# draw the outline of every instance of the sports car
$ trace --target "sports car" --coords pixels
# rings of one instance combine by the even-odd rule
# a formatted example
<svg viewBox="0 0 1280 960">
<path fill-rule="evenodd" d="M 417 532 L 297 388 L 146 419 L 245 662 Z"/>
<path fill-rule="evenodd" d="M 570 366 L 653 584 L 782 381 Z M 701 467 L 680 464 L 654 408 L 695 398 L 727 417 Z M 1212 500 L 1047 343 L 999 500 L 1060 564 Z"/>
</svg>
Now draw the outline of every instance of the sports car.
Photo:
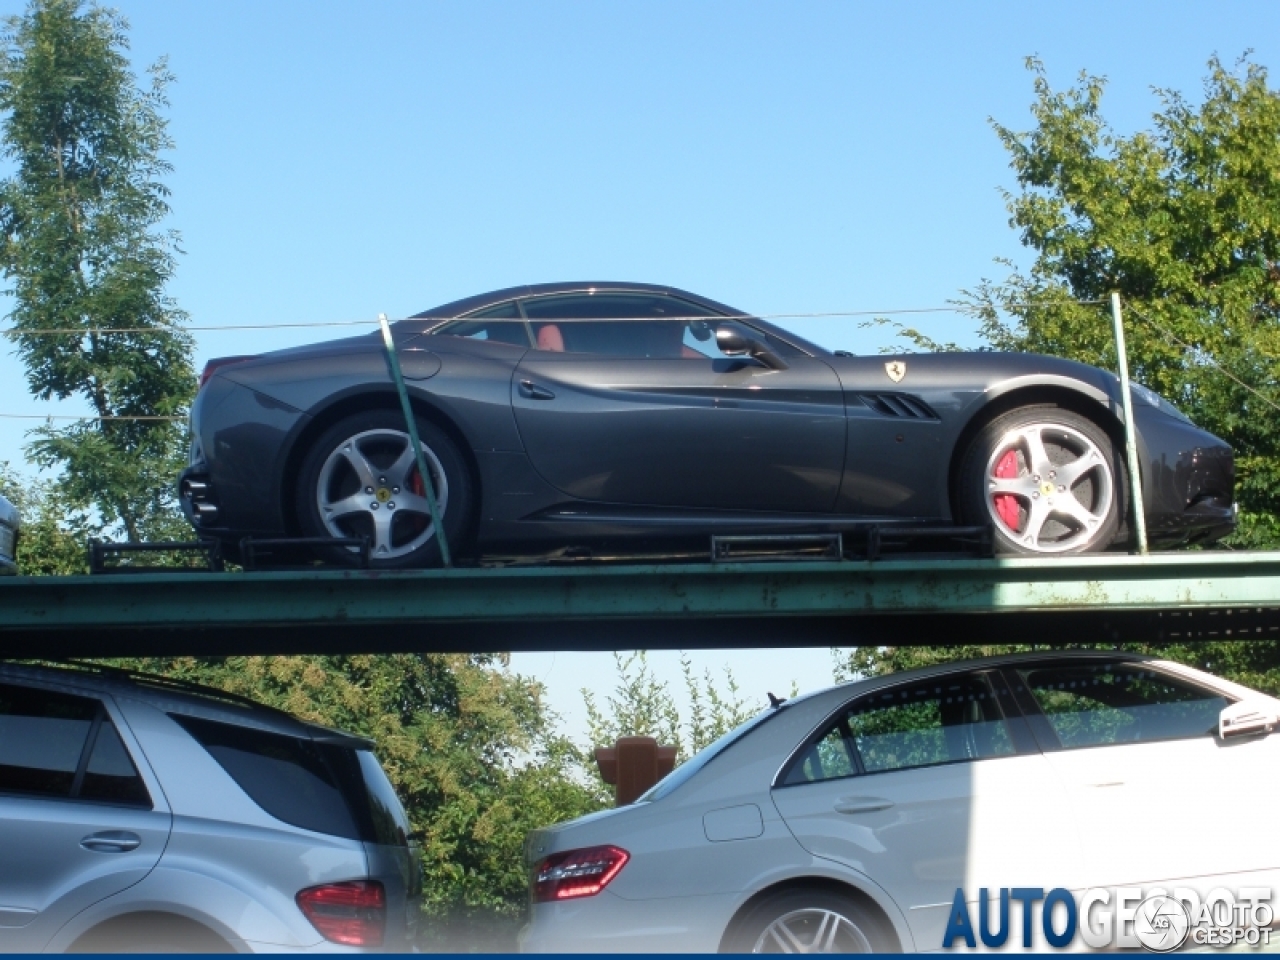
<svg viewBox="0 0 1280 960">
<path fill-rule="evenodd" d="M 679 289 L 644 284 L 593 282 L 518 286 L 450 303 L 394 323 L 392 333 L 449 545 L 454 553 L 526 552 L 559 547 L 638 549 L 715 535 L 827 533 L 882 526 L 989 525 L 997 553 L 1047 556 L 1105 550 L 1127 538 L 1128 495 L 1120 382 L 1112 372 L 1045 355 L 982 352 L 857 356 L 821 347 L 751 314 Z M 191 410 L 191 459 L 178 484 L 183 509 L 201 537 L 223 541 L 232 557 L 244 537 L 341 541 L 323 553 L 342 563 L 355 555 L 348 544 L 364 537 L 374 567 L 427 566 L 440 558 L 438 538 L 380 332 L 375 333 L 269 353 L 211 360 Z M 1132 395 L 1147 530 L 1155 546 L 1214 540 L 1234 527 L 1232 450 L 1153 392 L 1135 384 Z"/>
</svg>

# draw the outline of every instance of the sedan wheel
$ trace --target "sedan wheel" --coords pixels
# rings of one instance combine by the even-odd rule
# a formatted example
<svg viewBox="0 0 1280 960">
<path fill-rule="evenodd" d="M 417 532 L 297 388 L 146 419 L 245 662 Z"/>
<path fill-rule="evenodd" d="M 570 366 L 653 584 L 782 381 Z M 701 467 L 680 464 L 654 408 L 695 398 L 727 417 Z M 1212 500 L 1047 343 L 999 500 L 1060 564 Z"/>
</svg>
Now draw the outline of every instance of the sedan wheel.
<svg viewBox="0 0 1280 960">
<path fill-rule="evenodd" d="M 816 887 L 783 890 L 766 897 L 735 922 L 722 944 L 722 952 L 767 954 L 790 953 L 848 953 L 895 952 L 899 949 L 895 938 L 887 931 L 885 922 L 853 899 L 834 890 Z"/>
<path fill-rule="evenodd" d="M 1066 410 L 1035 407 L 1015 411 L 988 424 L 968 450 L 960 472 L 962 509 L 967 522 L 993 525 L 997 552 L 1043 555 L 1089 552 L 1108 548 L 1119 528 L 1121 467 L 1113 443 L 1095 424 Z"/>
<path fill-rule="evenodd" d="M 835 911 L 815 908 L 793 911 L 775 920 L 760 934 L 752 948 L 752 953 L 844 953 L 871 952 L 869 941 L 859 928 L 848 918 Z"/>
<path fill-rule="evenodd" d="M 387 412 L 374 411 L 345 419 L 326 432 L 311 449 L 300 472 L 297 501 L 300 522 L 310 537 L 367 538 L 372 565 L 386 567 L 419 566 L 438 558 L 439 550 L 424 483 L 409 435 L 400 416 Z M 470 507 L 469 486 L 466 468 L 451 440 L 431 423 L 418 422 L 424 460 L 430 473 L 438 507 L 451 545 L 456 546 Z M 332 558 L 351 563 L 355 555 L 352 550 L 333 550 Z"/>
</svg>

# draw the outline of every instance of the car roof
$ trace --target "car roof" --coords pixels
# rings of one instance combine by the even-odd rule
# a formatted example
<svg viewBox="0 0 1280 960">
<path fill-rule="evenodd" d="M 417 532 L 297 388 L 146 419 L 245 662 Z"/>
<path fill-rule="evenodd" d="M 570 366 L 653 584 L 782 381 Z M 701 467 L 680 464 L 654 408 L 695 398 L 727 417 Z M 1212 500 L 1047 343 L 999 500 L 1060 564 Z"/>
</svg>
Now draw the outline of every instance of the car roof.
<svg viewBox="0 0 1280 960">
<path fill-rule="evenodd" d="M 1122 651 L 1095 649 L 1059 649 L 1011 653 L 959 660 L 869 677 L 861 677 L 828 687 L 794 699 L 798 700 L 830 694 L 836 691 L 859 692 L 881 686 L 937 677 L 972 670 L 1050 661 L 1077 660 L 1082 661 L 1104 659 L 1128 662 L 1159 662 L 1158 657 Z"/>
<path fill-rule="evenodd" d="M 635 292 L 679 297 L 709 308 L 714 314 L 730 316 L 749 316 L 745 312 L 694 293 L 670 286 L 635 282 L 605 281 L 573 281 L 514 286 L 476 295 L 435 307 L 414 315 L 410 319 L 438 318 L 443 319 L 453 318 L 513 299 L 579 292 Z"/>
<path fill-rule="evenodd" d="M 829 355 L 830 351 L 820 345 L 807 340 L 791 331 L 756 317 L 750 313 L 692 292 L 671 286 L 628 281 L 571 281 L 515 286 L 480 294 L 434 307 L 414 315 L 400 322 L 434 320 L 439 322 L 425 324 L 419 332 L 434 329 L 447 320 L 457 318 L 510 300 L 541 296 L 582 292 L 618 292 L 647 293 L 681 298 L 707 310 L 708 315 L 740 318 L 814 355 Z"/>
<path fill-rule="evenodd" d="M 366 738 L 299 719 L 286 712 L 242 696 L 211 687 L 168 677 L 78 661 L 55 664 L 0 660 L 0 680 L 43 682 L 76 688 L 90 694 L 106 694 L 140 700 L 166 712 L 256 728 L 264 731 L 368 750 L 373 744 Z"/>
</svg>

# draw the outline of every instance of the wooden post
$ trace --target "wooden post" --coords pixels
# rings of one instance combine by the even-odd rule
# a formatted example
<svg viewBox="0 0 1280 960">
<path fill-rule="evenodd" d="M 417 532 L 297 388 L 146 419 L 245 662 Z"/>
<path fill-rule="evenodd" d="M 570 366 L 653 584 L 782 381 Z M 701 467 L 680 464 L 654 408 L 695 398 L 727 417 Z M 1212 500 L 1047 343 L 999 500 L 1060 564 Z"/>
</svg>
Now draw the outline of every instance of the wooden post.
<svg viewBox="0 0 1280 960">
<path fill-rule="evenodd" d="M 615 806 L 629 805 L 675 768 L 676 746 L 659 746 L 655 738 L 642 736 L 620 737 L 613 747 L 597 747 L 593 753 L 605 783 L 615 786 Z"/>
</svg>

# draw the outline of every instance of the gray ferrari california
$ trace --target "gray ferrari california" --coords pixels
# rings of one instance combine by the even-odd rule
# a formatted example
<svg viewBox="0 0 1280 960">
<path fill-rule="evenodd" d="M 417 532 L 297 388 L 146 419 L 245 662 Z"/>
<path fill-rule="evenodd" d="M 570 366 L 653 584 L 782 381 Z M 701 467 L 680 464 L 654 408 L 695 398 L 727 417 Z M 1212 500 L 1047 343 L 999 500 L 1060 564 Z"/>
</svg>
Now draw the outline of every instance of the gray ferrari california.
<svg viewBox="0 0 1280 960">
<path fill-rule="evenodd" d="M 553 547 L 648 548 L 707 536 L 837 532 L 877 526 L 988 525 L 999 554 L 1053 555 L 1103 551 L 1126 536 L 1127 485 L 1119 378 L 1101 369 L 1049 356 L 984 352 L 862 356 L 834 353 L 747 313 L 681 290 L 642 284 L 597 282 L 521 286 L 452 302 L 391 326 L 449 544 L 458 553 L 530 552 Z M 190 462 L 180 479 L 181 504 L 200 537 L 222 541 L 232 557 L 243 538 L 366 539 L 373 566 L 427 566 L 440 556 L 430 511 L 380 333 L 262 354 L 212 360 L 192 408 Z M 1135 385 L 1132 396 L 1147 528 L 1155 545 L 1214 540 L 1232 529 L 1234 469 L 1232 450 L 1153 392 Z M 352 555 L 336 547 L 326 553 L 339 560 Z"/>
</svg>

